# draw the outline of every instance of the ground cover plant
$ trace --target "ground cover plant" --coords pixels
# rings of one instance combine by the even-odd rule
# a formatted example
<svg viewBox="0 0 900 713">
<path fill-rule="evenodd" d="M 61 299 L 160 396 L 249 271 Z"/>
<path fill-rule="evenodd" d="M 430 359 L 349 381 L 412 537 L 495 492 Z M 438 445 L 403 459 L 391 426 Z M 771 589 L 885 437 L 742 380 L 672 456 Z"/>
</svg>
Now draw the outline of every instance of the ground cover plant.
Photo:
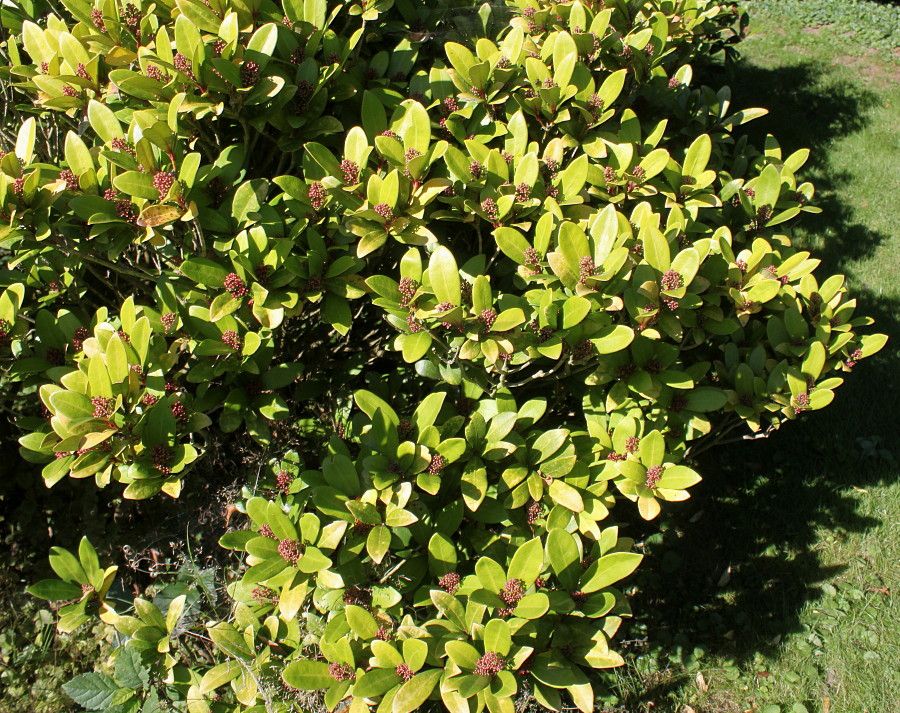
<svg viewBox="0 0 900 713">
<path fill-rule="evenodd" d="M 694 85 L 691 61 L 732 49 L 744 23 L 733 3 L 587 3 L 431 8 L 410 3 L 197 3 L 187 0 L 168 7 L 65 2 L 66 14 L 26 5 L 4 15 L 16 127 L 0 166 L 5 288 L 0 305 L 7 359 L 4 386 L 13 400 L 23 457 L 39 466 L 46 485 L 88 478 L 123 502 L 187 497 L 205 456 L 228 447 L 229 434 L 248 434 L 263 466 L 243 485 L 233 529 L 218 541 L 243 563 L 225 572 L 226 606 L 209 584 L 127 599 L 87 538 L 74 551 L 53 547 L 50 562 L 56 575 L 29 588 L 36 597 L 61 601 L 59 629 L 72 632 L 97 617 L 115 629 L 121 642 L 107 671 L 82 674 L 65 687 L 88 710 L 276 710 L 301 709 L 511 711 L 518 705 L 592 710 L 606 670 L 623 663 L 610 641 L 631 607 L 616 585 L 642 560 L 609 511 L 628 502 L 647 521 L 701 480 L 685 460 L 736 433 L 768 434 L 799 414 L 829 405 L 845 374 L 884 345 L 884 336 L 865 333 L 840 275 L 814 277 L 818 262 L 784 231 L 801 212 L 812 212 L 813 186 L 795 178 L 809 152 L 784 153 L 770 136 L 756 148 L 734 130 L 765 112 L 731 109 L 728 90 Z"/>
</svg>

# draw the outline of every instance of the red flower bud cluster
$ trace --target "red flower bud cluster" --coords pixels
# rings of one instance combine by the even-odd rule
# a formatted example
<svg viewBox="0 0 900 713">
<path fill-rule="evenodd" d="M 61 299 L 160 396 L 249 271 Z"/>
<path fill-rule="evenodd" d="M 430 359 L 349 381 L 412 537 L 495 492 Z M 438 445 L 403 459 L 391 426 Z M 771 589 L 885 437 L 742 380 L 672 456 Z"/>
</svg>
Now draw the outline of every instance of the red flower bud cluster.
<svg viewBox="0 0 900 713">
<path fill-rule="evenodd" d="M 321 182 L 313 182 L 309 184 L 308 191 L 308 196 L 310 203 L 314 210 L 318 211 L 324 206 L 327 198 L 327 193 Z"/>
<path fill-rule="evenodd" d="M 276 474 L 276 488 L 283 493 L 287 493 L 295 479 L 294 475 L 287 471 L 283 470 L 279 470 Z"/>
<path fill-rule="evenodd" d="M 396 672 L 399 677 L 405 682 L 409 681 L 414 675 L 414 674 L 410 667 L 407 664 L 403 663 L 396 666 Z"/>
<path fill-rule="evenodd" d="M 530 269 L 533 274 L 536 274 L 542 271 L 540 255 L 535 248 L 530 247 L 525 249 L 524 256 L 525 266 Z"/>
<path fill-rule="evenodd" d="M 173 64 L 176 70 L 186 75 L 191 79 L 195 78 L 192 68 L 191 62 L 187 56 L 179 52 L 176 52 L 173 59 Z"/>
<path fill-rule="evenodd" d="M 75 330 L 72 341 L 74 352 L 82 351 L 83 347 L 83 343 L 90 335 L 89 331 L 84 327 L 80 327 Z"/>
<path fill-rule="evenodd" d="M 352 668 L 349 664 L 335 663 L 331 663 L 328 668 L 329 670 L 329 674 L 335 681 L 346 681 L 355 679 L 355 674 Z"/>
<path fill-rule="evenodd" d="M 153 186 L 158 190 L 158 198 L 160 201 L 165 200 L 175 180 L 175 174 L 171 172 L 160 171 L 155 174 L 153 178 Z"/>
<path fill-rule="evenodd" d="M 398 435 L 400 438 L 405 440 L 413 431 L 413 424 L 407 419 L 400 419 L 397 427 Z"/>
<path fill-rule="evenodd" d="M 386 227 L 389 227 L 393 222 L 395 217 L 391 208 L 387 203 L 379 203 L 374 206 L 373 210 L 384 220 Z"/>
<path fill-rule="evenodd" d="M 579 262 L 579 283 L 582 285 L 586 285 L 586 280 L 596 275 L 597 269 L 591 256 L 583 256 Z"/>
<path fill-rule="evenodd" d="M 407 317 L 407 324 L 409 329 L 411 333 L 417 333 L 423 330 L 423 326 L 420 320 L 415 317 L 413 313 L 410 313 Z"/>
<path fill-rule="evenodd" d="M 151 455 L 151 460 L 155 468 L 161 473 L 167 475 L 171 473 L 170 461 L 171 461 L 172 454 L 169 448 L 164 445 L 158 445 L 153 448 Z"/>
<path fill-rule="evenodd" d="M 295 539 L 283 539 L 279 541 L 277 550 L 280 556 L 291 565 L 295 566 L 302 554 L 299 541 Z"/>
<path fill-rule="evenodd" d="M 482 323 L 483 323 L 485 331 L 489 331 L 493 325 L 497 317 L 497 313 L 492 309 L 485 309 L 480 313 L 479 318 Z"/>
<path fill-rule="evenodd" d="M 243 343 L 241 338 L 235 330 L 226 330 L 222 335 L 222 342 L 233 350 L 236 351 L 240 351 L 243 345 Z"/>
<path fill-rule="evenodd" d="M 510 607 L 515 607 L 518 603 L 525 595 L 525 588 L 524 583 L 521 579 L 512 578 L 505 583 L 503 590 L 499 593 L 504 602 Z"/>
<path fill-rule="evenodd" d="M 474 671 L 474 675 L 490 676 L 494 676 L 506 668 L 506 661 L 495 652 L 487 652 L 477 660 Z"/>
<path fill-rule="evenodd" d="M 497 203 L 491 198 L 487 198 L 482 202 L 481 207 L 487 216 L 489 220 L 496 224 L 499 220 L 499 213 Z"/>
<path fill-rule="evenodd" d="M 94 26 L 102 32 L 106 32 L 106 28 L 104 18 L 101 10 L 97 8 L 91 9 L 91 18 Z"/>
<path fill-rule="evenodd" d="M 259 73 L 260 69 L 258 64 L 251 60 L 245 60 L 241 67 L 241 81 L 243 87 L 248 87 L 255 86 L 259 80 Z"/>
<path fill-rule="evenodd" d="M 171 412 L 177 423 L 184 423 L 189 420 L 189 416 L 183 402 L 177 401 L 171 405 Z"/>
<path fill-rule="evenodd" d="M 359 167 L 355 162 L 345 159 L 344 159 L 340 166 L 345 183 L 352 185 L 359 183 L 359 175 L 360 171 Z"/>
<path fill-rule="evenodd" d="M 649 488 L 655 488 L 663 473 L 663 466 L 655 465 L 647 468 L 646 475 L 645 486 Z"/>
<path fill-rule="evenodd" d="M 668 269 L 663 275 L 660 282 L 660 286 L 664 290 L 670 291 L 679 289 L 684 286 L 684 277 L 674 269 Z"/>
<path fill-rule="evenodd" d="M 123 12 L 122 15 L 124 21 L 127 26 L 133 29 L 138 27 L 142 18 L 140 11 L 133 3 L 127 3 Z"/>
<path fill-rule="evenodd" d="M 455 572 L 451 572 L 441 576 L 438 580 L 438 584 L 446 591 L 452 595 L 455 593 L 459 586 L 461 580 L 459 574 Z"/>
<path fill-rule="evenodd" d="M 416 148 L 410 148 L 405 151 L 404 156 L 406 165 L 404 169 L 404 175 L 408 178 L 412 178 L 411 174 L 409 170 L 409 163 L 414 159 L 421 156 L 421 154 Z"/>
<path fill-rule="evenodd" d="M 115 411 L 115 399 L 108 397 L 96 396 L 91 399 L 91 403 L 93 407 L 93 414 L 94 418 L 103 419 L 110 419 L 113 415 Z"/>
<path fill-rule="evenodd" d="M 164 82 L 166 78 L 163 74 L 159 67 L 155 66 L 157 65 L 148 64 L 144 72 L 146 76 L 156 81 L 160 82 Z"/>
<path fill-rule="evenodd" d="M 439 475 L 441 471 L 447 464 L 445 457 L 439 454 L 435 454 L 432 458 L 427 469 L 427 473 L 433 475 Z"/>
<path fill-rule="evenodd" d="M 224 286 L 227 292 L 236 298 L 241 298 L 250 293 L 245 282 L 235 273 L 229 273 L 224 280 Z"/>
<path fill-rule="evenodd" d="M 408 277 L 404 277 L 400 280 L 398 288 L 401 295 L 400 307 L 405 307 L 409 306 L 419 285 L 416 281 Z"/>
</svg>

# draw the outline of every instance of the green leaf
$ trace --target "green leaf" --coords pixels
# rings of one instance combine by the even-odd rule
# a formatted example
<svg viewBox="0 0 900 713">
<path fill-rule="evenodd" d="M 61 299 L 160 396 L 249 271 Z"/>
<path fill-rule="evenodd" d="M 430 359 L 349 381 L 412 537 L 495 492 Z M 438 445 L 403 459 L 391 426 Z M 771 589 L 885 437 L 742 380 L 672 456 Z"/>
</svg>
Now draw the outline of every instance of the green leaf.
<svg viewBox="0 0 900 713">
<path fill-rule="evenodd" d="M 376 412 L 380 411 L 395 427 L 399 422 L 399 418 L 394 410 L 382 399 L 370 391 L 360 389 L 354 393 L 354 399 L 357 405 L 370 419 L 374 418 Z"/>
<path fill-rule="evenodd" d="M 498 563 L 489 557 L 482 557 L 476 562 L 475 571 L 476 575 L 483 588 L 496 594 L 502 590 L 507 580 L 506 573 Z"/>
<path fill-rule="evenodd" d="M 571 591 L 576 590 L 581 572 L 580 562 L 581 558 L 575 539 L 571 534 L 561 528 L 555 528 L 550 531 L 547 538 L 546 551 L 551 567 L 566 590 Z"/>
<path fill-rule="evenodd" d="M 460 602 L 447 592 L 440 590 L 430 590 L 430 596 L 436 608 L 461 630 L 465 631 L 467 628 L 465 617 L 465 612 Z"/>
<path fill-rule="evenodd" d="M 688 467 L 676 465 L 665 469 L 657 484 L 658 488 L 681 490 L 695 485 L 701 481 L 700 475 Z"/>
<path fill-rule="evenodd" d="M 635 571 L 643 558 L 640 554 L 628 552 L 615 552 L 602 557 L 590 565 L 584 576 L 581 590 L 586 593 L 596 592 L 607 587 L 625 578 Z"/>
<path fill-rule="evenodd" d="M 416 675 L 402 686 L 393 699 L 392 713 L 411 713 L 419 708 L 429 697 L 443 674 L 443 669 L 431 669 Z"/>
<path fill-rule="evenodd" d="M 373 616 L 364 608 L 354 605 L 347 605 L 345 611 L 347 621 L 352 631 L 362 639 L 368 640 L 374 638 L 379 629 L 379 625 Z"/>
<path fill-rule="evenodd" d="M 431 123 L 426 109 L 418 101 L 408 100 L 401 105 L 406 109 L 402 119 L 396 127 L 396 131 L 402 138 L 405 149 L 415 148 L 421 156 L 428 153 L 431 136 Z"/>
<path fill-rule="evenodd" d="M 80 586 L 70 582 L 66 582 L 55 579 L 44 579 L 26 588 L 26 591 L 33 596 L 50 601 L 60 600 L 79 599 L 82 595 L 82 591 Z"/>
<path fill-rule="evenodd" d="M 438 302 L 446 302 L 456 305 L 461 305 L 461 296 L 459 270 L 452 252 L 444 246 L 439 246 L 430 257 L 428 269 L 431 287 Z"/>
<path fill-rule="evenodd" d="M 665 457 L 665 441 L 660 431 L 654 430 L 641 439 L 639 449 L 641 463 L 646 467 L 661 465 Z"/>
<path fill-rule="evenodd" d="M 357 681 L 353 689 L 353 696 L 363 698 L 374 698 L 383 695 L 402 681 L 394 669 L 384 668 L 375 668 L 363 674 Z"/>
<path fill-rule="evenodd" d="M 453 67 L 464 79 L 468 80 L 469 71 L 476 62 L 476 58 L 468 48 L 460 44 L 453 42 L 449 42 L 444 45 L 444 49 L 450 62 Z"/>
<path fill-rule="evenodd" d="M 449 640 L 444 645 L 444 650 L 451 661 L 461 668 L 470 670 L 475 668 L 477 662 L 480 656 L 479 651 L 471 644 L 465 641 Z"/>
<path fill-rule="evenodd" d="M 113 184 L 116 189 L 130 196 L 143 198 L 154 201 L 159 199 L 159 191 L 153 184 L 153 177 L 149 174 L 142 173 L 137 171 L 127 171 L 113 178 Z"/>
<path fill-rule="evenodd" d="M 282 675 L 285 682 L 289 685 L 299 690 L 320 690 L 328 688 L 334 681 L 329 672 L 328 664 L 322 661 L 300 660 L 288 665 L 284 670 Z"/>
<path fill-rule="evenodd" d="M 24 165 L 30 164 L 34 156 L 34 147 L 36 135 L 36 121 L 34 117 L 30 117 L 21 124 L 17 133 L 14 152 Z"/>
<path fill-rule="evenodd" d="M 525 251 L 531 246 L 521 233 L 517 229 L 506 227 L 501 227 L 494 230 L 494 236 L 498 247 L 505 255 L 519 264 L 525 264 Z"/>
<path fill-rule="evenodd" d="M 563 305 L 563 329 L 569 329 L 581 323 L 591 310 L 591 303 L 588 299 L 578 296 L 572 296 L 567 299 Z"/>
<path fill-rule="evenodd" d="M 192 0 L 176 0 L 176 4 L 183 15 L 187 17 L 196 27 L 203 31 L 217 34 L 221 23 L 220 19 L 212 10 L 205 6 Z"/>
<path fill-rule="evenodd" d="M 517 549 L 511 560 L 509 567 L 509 577 L 523 580 L 527 586 L 531 586 L 544 569 L 544 557 L 543 546 L 539 537 L 535 537 L 522 545 Z"/>
<path fill-rule="evenodd" d="M 91 711 L 103 710 L 108 707 L 119 687 L 112 677 L 104 673 L 93 672 L 79 675 L 63 685 L 63 690 L 78 704 Z"/>
<path fill-rule="evenodd" d="M 403 358 L 406 363 L 412 363 L 417 361 L 423 357 L 428 351 L 432 344 L 433 339 L 429 332 L 421 331 L 410 334 L 403 334 L 398 336 L 398 342 L 400 345 Z"/>
<path fill-rule="evenodd" d="M 626 77 L 628 69 L 620 69 L 607 77 L 602 84 L 597 93 L 603 104 L 604 109 L 611 109 L 612 105 L 621 93 Z"/>
<path fill-rule="evenodd" d="M 671 256 L 669 244 L 662 232 L 653 225 L 646 223 L 641 228 L 639 235 L 641 241 L 644 247 L 644 253 L 646 261 L 649 265 L 664 274 L 669 268 L 671 263 Z"/>
<path fill-rule="evenodd" d="M 143 664 L 140 655 L 137 650 L 130 646 L 122 646 L 116 658 L 115 669 L 115 677 L 119 684 L 127 688 L 138 689 L 145 688 L 149 683 L 149 671 Z"/>
<path fill-rule="evenodd" d="M 613 354 L 624 350 L 631 344 L 634 338 L 634 334 L 633 329 L 625 325 L 615 325 L 604 327 L 595 334 L 590 340 L 600 354 Z"/>
<path fill-rule="evenodd" d="M 199 284 L 218 288 L 224 286 L 224 280 L 230 272 L 226 268 L 210 260 L 203 258 L 190 258 L 181 263 L 179 270 L 188 278 Z"/>
<path fill-rule="evenodd" d="M 217 622 L 207 629 L 212 640 L 222 652 L 231 657 L 249 660 L 254 657 L 254 653 L 249 647 L 241 633 L 237 631 L 233 625 L 227 622 Z M 162 620 L 160 628 L 165 628 L 165 620 Z"/>
<path fill-rule="evenodd" d="M 58 576 L 63 580 L 80 584 L 88 584 L 89 580 L 80 562 L 76 557 L 66 550 L 58 547 L 52 547 L 49 559 L 51 567 Z"/>
<path fill-rule="evenodd" d="M 763 170 L 760 176 L 755 183 L 755 195 L 752 201 L 754 207 L 758 208 L 767 205 L 774 208 L 780 194 L 781 182 L 781 176 L 779 171 L 773 164 L 769 164 Z"/>
<path fill-rule="evenodd" d="M 239 662 L 231 660 L 219 664 L 208 670 L 203 676 L 199 685 L 200 692 L 203 694 L 209 693 L 219 687 L 228 683 L 242 674 L 244 669 Z"/>
<path fill-rule="evenodd" d="M 209 318 L 210 322 L 215 322 L 231 314 L 240 308 L 243 303 L 242 299 L 234 297 L 230 293 L 226 292 L 217 296 L 210 305 L 209 310 Z"/>
<path fill-rule="evenodd" d="M 697 137 L 691 145 L 686 154 L 683 169 L 683 175 L 690 176 L 697 179 L 705 169 L 710 157 L 712 145 L 709 135 L 704 134 Z"/>
<path fill-rule="evenodd" d="M 373 528 L 368 535 L 366 544 L 366 548 L 369 555 L 375 563 L 380 564 L 389 549 L 391 540 L 391 532 L 390 528 L 383 525 L 380 525 Z"/>
<path fill-rule="evenodd" d="M 532 447 L 532 451 L 537 454 L 537 458 L 535 462 L 539 463 L 548 459 L 556 453 L 565 443 L 569 435 L 568 429 L 552 429 L 542 433 L 535 441 Z"/>
<path fill-rule="evenodd" d="M 527 595 L 520 600 L 514 610 L 514 616 L 526 619 L 538 619 L 544 615 L 548 611 L 550 603 L 548 595 L 540 591 Z"/>
<path fill-rule="evenodd" d="M 509 624 L 505 621 L 501 619 L 491 619 L 484 628 L 483 637 L 484 645 L 486 651 L 493 651 L 505 657 L 509 652 L 512 644 Z"/>
</svg>

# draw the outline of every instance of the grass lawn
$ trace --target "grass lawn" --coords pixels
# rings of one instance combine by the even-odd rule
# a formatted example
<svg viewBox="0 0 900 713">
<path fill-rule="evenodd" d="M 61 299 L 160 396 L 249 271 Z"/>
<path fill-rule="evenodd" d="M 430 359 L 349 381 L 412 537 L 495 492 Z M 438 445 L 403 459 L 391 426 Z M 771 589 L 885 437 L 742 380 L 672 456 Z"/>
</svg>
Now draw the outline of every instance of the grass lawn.
<svg viewBox="0 0 900 713">
<path fill-rule="evenodd" d="M 771 113 L 746 127 L 759 145 L 767 132 L 777 137 L 786 154 L 805 146 L 813 151 L 802 177 L 815 183 L 823 214 L 806 217 L 794 234 L 823 260 L 822 271 L 845 273 L 862 311 L 892 338 L 881 354 L 853 370 L 830 407 L 787 426 L 767 441 L 726 446 L 703 457 L 704 483 L 692 489 L 693 499 L 671 512 L 658 535 L 650 527 L 644 544 L 648 559 L 636 579 L 633 604 L 641 624 L 624 629 L 630 664 L 619 673 L 609 708 L 618 711 L 663 711 L 673 713 L 893 713 L 900 710 L 900 430 L 896 413 L 900 397 L 900 53 L 877 27 L 866 34 L 839 21 L 809 26 L 810 17 L 828 20 L 828 3 L 750 1 L 752 35 L 742 46 L 744 61 L 730 71 L 720 67 L 706 82 L 732 86 L 734 107 L 765 106 Z M 897 23 L 900 27 L 900 8 L 888 5 Z M 868 46 L 859 37 L 877 37 Z"/>
</svg>

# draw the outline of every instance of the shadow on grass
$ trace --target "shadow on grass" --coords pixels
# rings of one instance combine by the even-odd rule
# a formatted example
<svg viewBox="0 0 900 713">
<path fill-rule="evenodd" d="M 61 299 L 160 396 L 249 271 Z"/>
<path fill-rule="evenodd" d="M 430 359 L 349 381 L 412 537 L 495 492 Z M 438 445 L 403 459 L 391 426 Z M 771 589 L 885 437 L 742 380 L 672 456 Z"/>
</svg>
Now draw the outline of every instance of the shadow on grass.
<svg viewBox="0 0 900 713">
<path fill-rule="evenodd" d="M 838 538 L 877 527 L 881 521 L 861 513 L 852 487 L 864 488 L 895 479 L 899 457 L 893 395 L 900 389 L 898 301 L 880 296 L 866 286 L 850 286 L 860 301 L 859 313 L 874 317 L 878 331 L 887 332 L 892 340 L 879 356 L 861 363 L 837 392 L 835 402 L 822 412 L 809 413 L 765 440 L 724 446 L 701 457 L 698 467 L 705 481 L 692 489 L 692 500 L 674 506 L 659 524 L 628 523 L 627 533 L 645 539 L 646 564 L 635 578 L 635 621 L 626 625 L 620 636 L 632 657 L 617 686 L 625 710 L 660 710 L 667 699 L 673 702 L 694 677 L 678 674 L 679 666 L 696 649 L 746 665 L 759 655 L 775 653 L 786 635 L 802 631 L 800 615 L 805 603 L 821 598 L 820 586 L 846 568 L 824 563 L 816 549 L 825 528 Z M 767 70 L 744 62 L 728 72 L 707 68 L 699 79 L 710 86 L 731 85 L 734 108 L 763 105 L 771 114 L 746 126 L 752 142 L 761 147 L 767 133 L 776 136 L 786 156 L 798 148 L 811 148 L 810 160 L 800 175 L 815 183 L 822 214 L 807 216 L 797 232 L 803 236 L 828 236 L 823 244 L 809 244 L 815 256 L 823 259 L 820 275 L 845 271 L 854 261 L 869 258 L 888 237 L 854 220 L 852 208 L 840 199 L 852 175 L 829 164 L 829 150 L 835 140 L 866 129 L 867 111 L 878 104 L 878 96 L 858 86 L 823 79 L 825 70 L 808 62 Z M 645 653 L 664 669 L 670 662 L 676 665 L 662 681 L 658 672 L 634 686 Z M 874 449 L 893 449 L 892 455 L 872 455 Z"/>
</svg>

